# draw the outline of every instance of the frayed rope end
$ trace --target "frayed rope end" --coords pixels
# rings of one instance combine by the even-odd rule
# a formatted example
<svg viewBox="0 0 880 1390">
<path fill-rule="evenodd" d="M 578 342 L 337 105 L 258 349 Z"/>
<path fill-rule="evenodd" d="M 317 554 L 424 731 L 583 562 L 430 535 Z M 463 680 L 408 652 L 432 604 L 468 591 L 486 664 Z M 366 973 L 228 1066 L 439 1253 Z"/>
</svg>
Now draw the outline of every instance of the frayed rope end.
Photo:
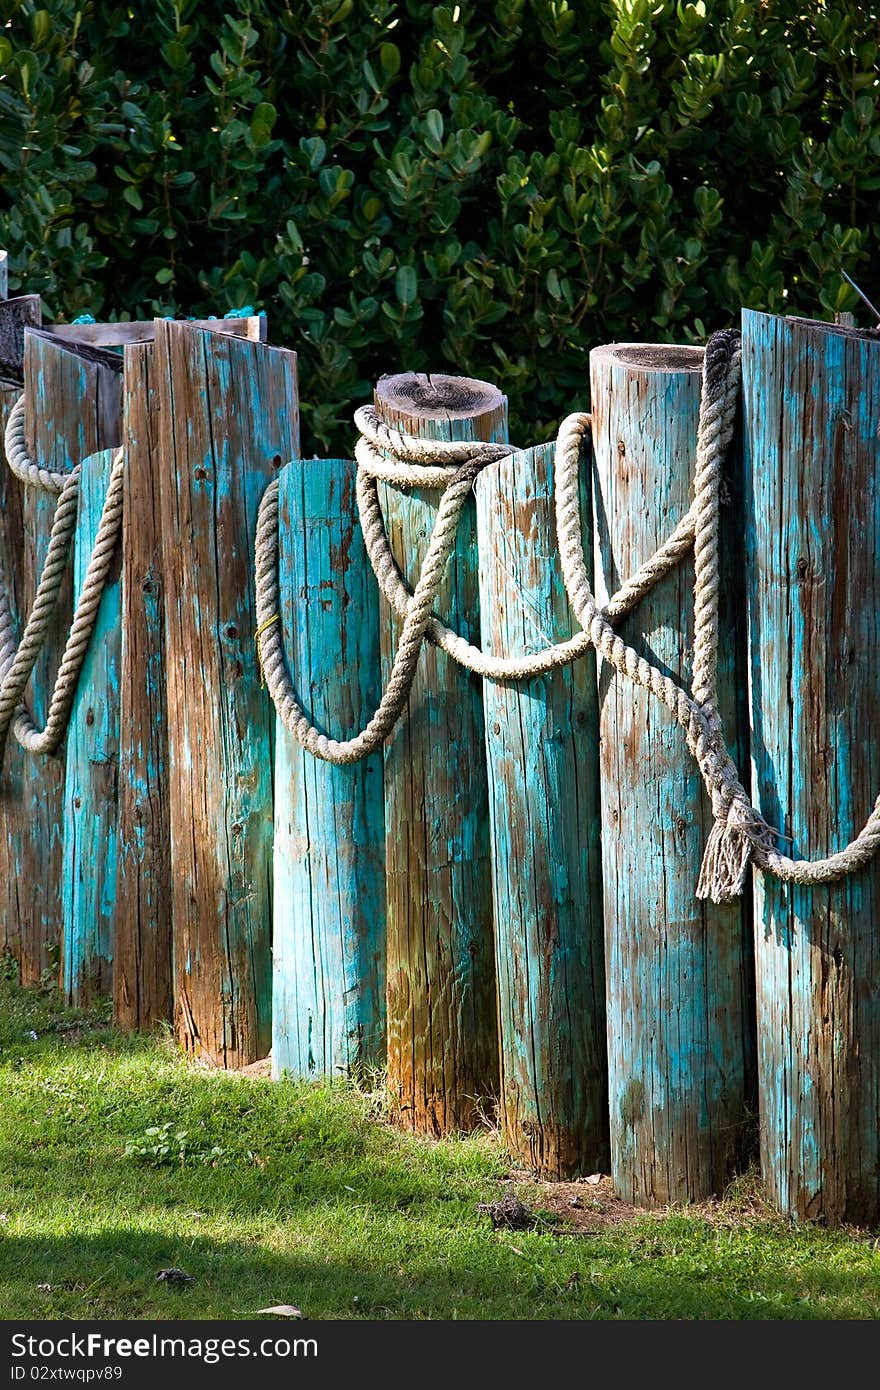
<svg viewBox="0 0 880 1390">
<path fill-rule="evenodd" d="M 717 904 L 732 901 L 742 895 L 756 850 L 760 851 L 772 846 L 771 832 L 762 819 L 746 800 L 734 796 L 724 818 L 716 817 L 707 842 L 695 896 L 701 899 L 708 899 Z"/>
<path fill-rule="evenodd" d="M 740 825 L 715 821 L 707 842 L 696 891 L 697 899 L 708 899 L 717 904 L 731 901 L 742 895 L 748 874 L 753 848 L 753 841 L 744 828 Z"/>
</svg>

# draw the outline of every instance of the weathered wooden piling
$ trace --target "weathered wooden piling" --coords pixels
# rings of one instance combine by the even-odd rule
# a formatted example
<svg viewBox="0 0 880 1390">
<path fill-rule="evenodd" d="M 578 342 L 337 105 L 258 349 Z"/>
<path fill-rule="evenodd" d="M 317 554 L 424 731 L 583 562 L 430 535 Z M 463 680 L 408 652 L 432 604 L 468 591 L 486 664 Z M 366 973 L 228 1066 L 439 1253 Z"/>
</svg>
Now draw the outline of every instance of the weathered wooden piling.
<svg viewBox="0 0 880 1390">
<path fill-rule="evenodd" d="M 266 485 L 284 463 L 298 454 L 298 413 L 295 353 L 177 323 L 156 321 L 153 382 L 158 410 L 168 732 L 168 784 L 175 970 L 176 1032 L 187 1047 L 224 1066 L 246 1064 L 268 1054 L 271 1040 L 272 798 L 273 719 L 259 682 L 256 657 L 253 552 L 257 507 Z"/>
<path fill-rule="evenodd" d="M 480 682 L 431 644 L 424 649 L 405 713 L 385 748 L 387 922 L 388 1084 L 398 1122 L 418 1132 L 439 1135 L 472 1128 L 498 1085 L 497 1020 L 483 715 Z M 387 423 L 425 439 L 506 441 L 507 401 L 494 386 L 464 378 L 410 374 L 383 378 L 375 390 L 376 410 Z M 418 575 L 439 504 L 439 493 L 422 489 L 400 490 L 384 484 L 380 489 L 390 545 L 412 587 Z M 470 640 L 479 641 L 477 544 L 474 507 L 462 515 L 457 542 L 438 599 L 437 615 Z M 389 674 L 401 624 L 383 602 L 382 633 L 383 670 Z"/>
<path fill-rule="evenodd" d="M 794 858 L 818 858 L 842 849 L 863 826 L 880 788 L 880 760 L 874 735 L 880 720 L 880 615 L 880 343 L 875 336 L 840 327 L 746 311 L 742 315 L 752 737 L 755 796 L 762 814 L 782 834 L 777 848 Z M 792 1217 L 875 1226 L 880 1222 L 880 1005 L 877 934 L 880 917 L 880 861 L 833 885 L 799 888 L 758 872 L 754 878 L 762 1169 L 772 1201 Z"/>
<path fill-rule="evenodd" d="M 21 387 L 23 380 L 24 338 L 26 329 L 41 327 L 41 301 L 39 295 L 25 295 L 0 300 L 0 378 Z"/>
<path fill-rule="evenodd" d="M 147 1029 L 173 1017 L 170 833 L 168 818 L 167 747 L 158 423 L 156 394 L 153 383 L 154 322 L 143 323 L 75 326 L 80 334 L 90 333 L 96 342 L 118 344 L 124 347 L 123 441 L 126 453 L 121 568 L 121 614 L 118 867 L 114 967 L 114 1019 L 124 1029 Z M 266 318 L 256 317 L 244 320 L 204 320 L 199 326 L 260 342 L 265 332 Z"/>
<path fill-rule="evenodd" d="M 516 1157 L 542 1177 L 556 1180 L 608 1169 L 608 1137 L 601 858 L 599 835 L 598 718 L 595 655 L 591 652 L 574 663 L 520 683 L 485 680 L 483 688 L 488 763 L 501 1063 L 501 1111 L 506 1142 Z M 475 484 L 480 561 L 480 611 L 484 647 L 495 656 L 524 657 L 572 636 L 574 629 L 558 559 L 553 508 L 553 445 L 514 454 L 484 469 Z M 588 506 L 584 515 L 585 535 L 591 536 Z"/>
<path fill-rule="evenodd" d="M 119 547 L 103 592 L 71 708 L 65 755 L 62 870 L 63 988 L 68 1004 L 83 1008 L 112 993 L 117 913 L 117 854 L 120 634 Z M 82 590 L 105 503 L 115 450 L 104 450 L 82 460 L 78 511 L 73 560 L 74 603 Z"/>
<path fill-rule="evenodd" d="M 665 707 L 604 664 L 599 675 L 603 870 L 605 913 L 612 1174 L 618 1195 L 643 1206 L 698 1199 L 721 1190 L 736 1169 L 749 1134 L 744 1122 L 751 1081 L 753 1049 L 745 911 L 741 902 L 717 907 L 694 896 L 703 852 L 712 822 L 710 804 L 680 728 Z M 600 604 L 651 555 L 684 515 L 691 500 L 701 379 L 702 349 L 617 344 L 591 352 L 596 594 Z M 693 639 L 693 563 L 690 557 L 657 585 L 617 627 L 624 639 L 679 680 L 689 681 Z M 744 689 L 744 598 L 737 583 L 735 507 L 729 506 L 722 518 L 722 553 L 727 557 L 722 587 L 719 705 L 727 730 L 736 732 L 736 682 Z M 742 767 L 744 749 L 731 749 Z"/>
<path fill-rule="evenodd" d="M 62 861 L 64 806 L 64 750 L 49 758 L 25 755 L 10 742 L 4 777 L 10 779 L 4 797 L 6 813 L 5 833 L 0 839 L 6 860 L 0 873 L 0 918 L 18 920 L 20 973 L 24 984 L 38 981 L 43 971 L 55 967 L 62 934 Z M 26 438 L 30 454 L 48 468 L 67 472 L 91 454 L 119 444 L 120 362 L 111 353 L 58 342 L 51 333 L 31 329 L 25 336 L 23 372 L 27 412 Z M 29 610 L 44 561 L 57 498 L 26 487 L 20 492 L 23 524 L 21 614 Z M 36 719 L 42 725 L 72 615 L 73 577 L 70 573 L 62 588 L 43 651 L 34 668 L 27 698 Z M 14 797 L 18 810 L 10 810 Z"/>
<path fill-rule="evenodd" d="M 279 721 L 276 729 L 273 978 L 273 1073 L 303 1076 L 356 1074 L 385 1061 L 385 832 L 382 752 L 350 766 L 335 766 L 307 754 Z M 353 461 L 313 459 L 291 462 L 279 476 L 280 617 L 287 660 L 299 696 L 312 721 L 335 738 L 348 737 L 368 722 L 381 696 L 378 588 L 367 556 L 357 517 Z"/>
<path fill-rule="evenodd" d="M 18 848 L 22 835 L 23 802 L 21 781 L 23 753 L 12 737 L 8 744 L 3 765 L 0 769 L 0 954 L 21 966 L 21 918 L 18 908 Z M 23 530 L 21 485 L 8 468 L 3 452 L 2 439 L 9 413 L 20 395 L 21 385 L 15 380 L 5 379 L 0 364 L 0 571 L 13 617 L 20 633 L 23 601 Z M 0 291 L 6 292 L 6 251 L 0 253 Z"/>
<path fill-rule="evenodd" d="M 158 420 L 152 378 L 152 343 L 127 346 L 124 353 L 123 439 L 126 452 L 121 572 L 120 740 L 119 745 L 119 841 L 114 989 L 114 1018 L 124 1029 L 147 1029 L 173 1015 L 170 839 L 168 797 L 161 528 L 159 502 Z"/>
</svg>

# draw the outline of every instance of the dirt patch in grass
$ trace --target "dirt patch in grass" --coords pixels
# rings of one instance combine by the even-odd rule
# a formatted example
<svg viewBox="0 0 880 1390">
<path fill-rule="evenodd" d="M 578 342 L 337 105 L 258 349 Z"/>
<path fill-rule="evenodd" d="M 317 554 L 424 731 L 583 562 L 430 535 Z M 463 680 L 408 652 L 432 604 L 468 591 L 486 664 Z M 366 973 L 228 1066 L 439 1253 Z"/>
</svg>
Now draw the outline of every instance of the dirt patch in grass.
<svg viewBox="0 0 880 1390">
<path fill-rule="evenodd" d="M 513 1171 L 501 1181 L 514 1185 L 518 1196 L 536 1211 L 551 1214 L 554 1219 L 572 1230 L 597 1234 L 610 1228 L 621 1227 L 638 1219 L 651 1218 L 661 1220 L 677 1213 L 705 1220 L 716 1226 L 734 1229 L 766 1222 L 789 1224 L 771 1206 L 764 1195 L 758 1173 L 751 1172 L 735 1179 L 725 1196 L 693 1204 L 672 1204 L 652 1210 L 637 1207 L 615 1196 L 610 1175 L 596 1175 L 571 1182 L 536 1182 L 521 1171 Z"/>
<path fill-rule="evenodd" d="M 554 1219 L 572 1230 L 584 1233 L 596 1233 L 624 1224 L 644 1215 L 642 1211 L 614 1196 L 610 1177 L 603 1175 L 597 1180 L 588 1178 L 570 1182 L 517 1183 L 517 1192 L 521 1199 L 539 1213 L 551 1213 Z"/>
</svg>

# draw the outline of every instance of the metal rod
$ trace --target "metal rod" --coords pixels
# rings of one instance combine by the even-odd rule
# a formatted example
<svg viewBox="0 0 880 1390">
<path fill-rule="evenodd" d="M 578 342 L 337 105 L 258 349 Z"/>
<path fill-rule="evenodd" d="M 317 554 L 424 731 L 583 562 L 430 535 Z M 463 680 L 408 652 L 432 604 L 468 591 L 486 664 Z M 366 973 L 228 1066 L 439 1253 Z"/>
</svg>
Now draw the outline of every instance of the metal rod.
<svg viewBox="0 0 880 1390">
<path fill-rule="evenodd" d="M 862 300 L 875 316 L 880 324 L 880 312 L 858 285 L 846 271 L 842 269 L 841 273 L 844 278 L 857 293 Z"/>
</svg>

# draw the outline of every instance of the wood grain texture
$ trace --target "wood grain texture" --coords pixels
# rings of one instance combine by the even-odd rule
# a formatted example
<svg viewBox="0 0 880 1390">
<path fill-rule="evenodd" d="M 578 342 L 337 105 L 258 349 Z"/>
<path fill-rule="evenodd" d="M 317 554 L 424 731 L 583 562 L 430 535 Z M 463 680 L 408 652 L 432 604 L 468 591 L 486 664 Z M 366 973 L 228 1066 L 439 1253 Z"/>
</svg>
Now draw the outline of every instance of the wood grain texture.
<svg viewBox="0 0 880 1390">
<path fill-rule="evenodd" d="M 64 833 L 62 864 L 62 934 L 63 988 L 68 1005 L 85 1008 L 112 992 L 114 941 L 116 923 L 120 632 L 119 547 L 116 553 L 101 600 L 72 705 L 65 752 Z M 97 536 L 115 451 L 106 449 L 82 460 L 77 525 L 74 547 L 74 602 L 78 601 Z"/>
<path fill-rule="evenodd" d="M 123 431 L 126 455 L 121 572 L 122 647 L 120 661 L 119 832 L 116 940 L 114 966 L 114 1017 L 120 1028 L 148 1029 L 172 1017 L 171 873 L 168 793 L 161 527 L 159 501 L 158 408 L 152 381 L 152 344 L 127 346 L 124 356 Z"/>
<path fill-rule="evenodd" d="M 612 1177 L 619 1196 L 644 1206 L 699 1199 L 721 1190 L 736 1170 L 748 1140 L 745 1111 L 750 1094 L 753 1050 L 746 912 L 741 902 L 719 907 L 697 900 L 695 892 L 703 850 L 711 825 L 711 807 L 680 728 L 660 703 L 605 665 L 600 668 L 602 843 L 605 910 Z M 650 556 L 687 510 L 691 497 L 702 362 L 702 349 L 618 345 L 591 353 L 596 593 L 600 604 Z M 651 592 L 618 628 L 624 639 L 678 680 L 690 681 L 693 638 L 693 563 L 690 557 Z M 724 508 L 722 546 L 725 562 L 719 674 L 719 706 L 728 731 L 737 730 L 735 686 L 745 687 L 744 648 L 733 617 L 744 612 L 744 597 L 736 592 L 736 531 L 730 506 Z M 745 749 L 731 748 L 741 767 Z"/>
<path fill-rule="evenodd" d="M 595 657 L 592 653 L 578 662 L 524 683 L 484 682 L 501 1060 L 501 1110 L 505 1139 L 514 1156 L 544 1179 L 564 1179 L 608 1169 L 607 1077 L 602 884 L 599 833 L 598 713 Z M 574 629 L 558 559 L 553 506 L 553 444 L 511 455 L 483 471 L 475 484 L 480 562 L 480 609 L 484 648 L 498 656 L 525 656 L 571 636 Z M 584 523 L 590 535 L 589 506 Z"/>
<path fill-rule="evenodd" d="M 27 295 L 6 299 L 0 299 L 0 380 L 21 386 L 23 379 L 25 329 L 39 327 L 41 320 L 41 301 L 39 295 Z"/>
<path fill-rule="evenodd" d="M 335 766 L 309 755 L 278 721 L 276 730 L 273 976 L 273 1072 L 307 1076 L 353 1075 L 385 1062 L 385 830 L 382 752 L 349 766 Z M 379 595 L 357 519 L 354 464 L 350 461 L 312 459 L 290 463 L 280 476 L 279 519 L 281 619 L 287 663 L 300 699 L 313 723 L 340 739 L 365 726 L 380 700 Z"/>
<path fill-rule="evenodd" d="M 744 413 L 754 785 L 761 812 L 783 835 L 779 848 L 796 858 L 821 856 L 841 849 L 862 828 L 880 787 L 880 756 L 875 737 L 880 711 L 880 342 L 857 332 L 751 312 L 743 314 Z M 799 889 L 759 873 L 754 876 L 762 1167 L 771 1200 L 790 1216 L 874 1226 L 880 1221 L 880 862 L 835 885 Z"/>
<path fill-rule="evenodd" d="M 497 1017 L 488 824 L 488 804 L 481 683 L 430 644 L 423 650 L 407 708 L 385 748 L 387 914 L 388 1086 L 397 1122 L 420 1133 L 440 1135 L 473 1128 L 498 1086 Z M 506 399 L 493 387 L 459 378 L 413 376 L 380 380 L 375 395 L 376 408 L 388 423 L 424 438 L 504 441 L 507 436 Z M 457 544 L 437 600 L 437 615 L 472 641 L 479 641 L 479 596 L 475 508 L 470 503 L 462 517 Z M 416 581 L 436 515 L 439 493 L 417 489 L 404 492 L 382 484 L 380 491 L 391 547 L 412 588 Z M 384 604 L 381 625 L 384 678 L 388 677 L 401 625 Z"/>
<path fill-rule="evenodd" d="M 51 331 L 57 338 L 82 345 L 103 346 L 127 346 L 155 342 L 155 320 L 109 323 L 79 324 L 53 324 Z M 209 329 L 213 332 L 258 341 L 265 341 L 267 326 L 266 317 L 255 315 L 244 319 L 209 318 L 205 319 L 187 320 L 192 326 Z"/>
<path fill-rule="evenodd" d="M 9 738 L 0 772 L 0 953 L 22 967 L 22 918 L 18 896 L 21 845 L 23 841 L 25 812 L 22 785 L 24 754 L 14 738 Z M 3 447 L 3 436 L 8 415 L 20 395 L 20 387 L 0 385 L 0 572 L 16 625 L 16 632 L 21 633 L 24 579 L 23 570 L 23 545 L 22 486 L 8 468 Z"/>
<path fill-rule="evenodd" d="M 260 688 L 256 659 L 253 551 L 258 502 L 268 482 L 285 462 L 299 453 L 296 354 L 262 344 L 214 334 L 180 323 L 156 321 L 154 382 L 158 403 L 168 731 L 168 775 L 175 972 L 175 1026 L 183 1045 L 220 1065 L 238 1066 L 267 1055 L 271 1041 L 272 773 L 274 720 L 271 703 Z"/>
<path fill-rule="evenodd" d="M 120 377 L 117 362 L 103 358 L 87 360 L 46 336 L 29 331 L 25 339 L 24 362 L 27 445 L 32 456 L 48 467 L 66 472 L 92 454 L 120 443 Z M 64 748 L 55 757 L 21 757 L 21 814 L 16 835 L 7 838 L 7 854 L 14 872 L 12 881 L 0 881 L 0 918 L 16 912 L 20 926 L 21 976 L 24 983 L 32 983 L 56 964 L 62 936 L 62 876 L 64 797 Z M 23 606 L 29 612 L 46 553 L 57 499 L 29 487 L 23 491 Z M 48 702 L 72 616 L 72 566 L 58 599 L 43 654 L 36 663 L 27 695 L 30 706 L 40 725 L 45 721 Z"/>
</svg>

